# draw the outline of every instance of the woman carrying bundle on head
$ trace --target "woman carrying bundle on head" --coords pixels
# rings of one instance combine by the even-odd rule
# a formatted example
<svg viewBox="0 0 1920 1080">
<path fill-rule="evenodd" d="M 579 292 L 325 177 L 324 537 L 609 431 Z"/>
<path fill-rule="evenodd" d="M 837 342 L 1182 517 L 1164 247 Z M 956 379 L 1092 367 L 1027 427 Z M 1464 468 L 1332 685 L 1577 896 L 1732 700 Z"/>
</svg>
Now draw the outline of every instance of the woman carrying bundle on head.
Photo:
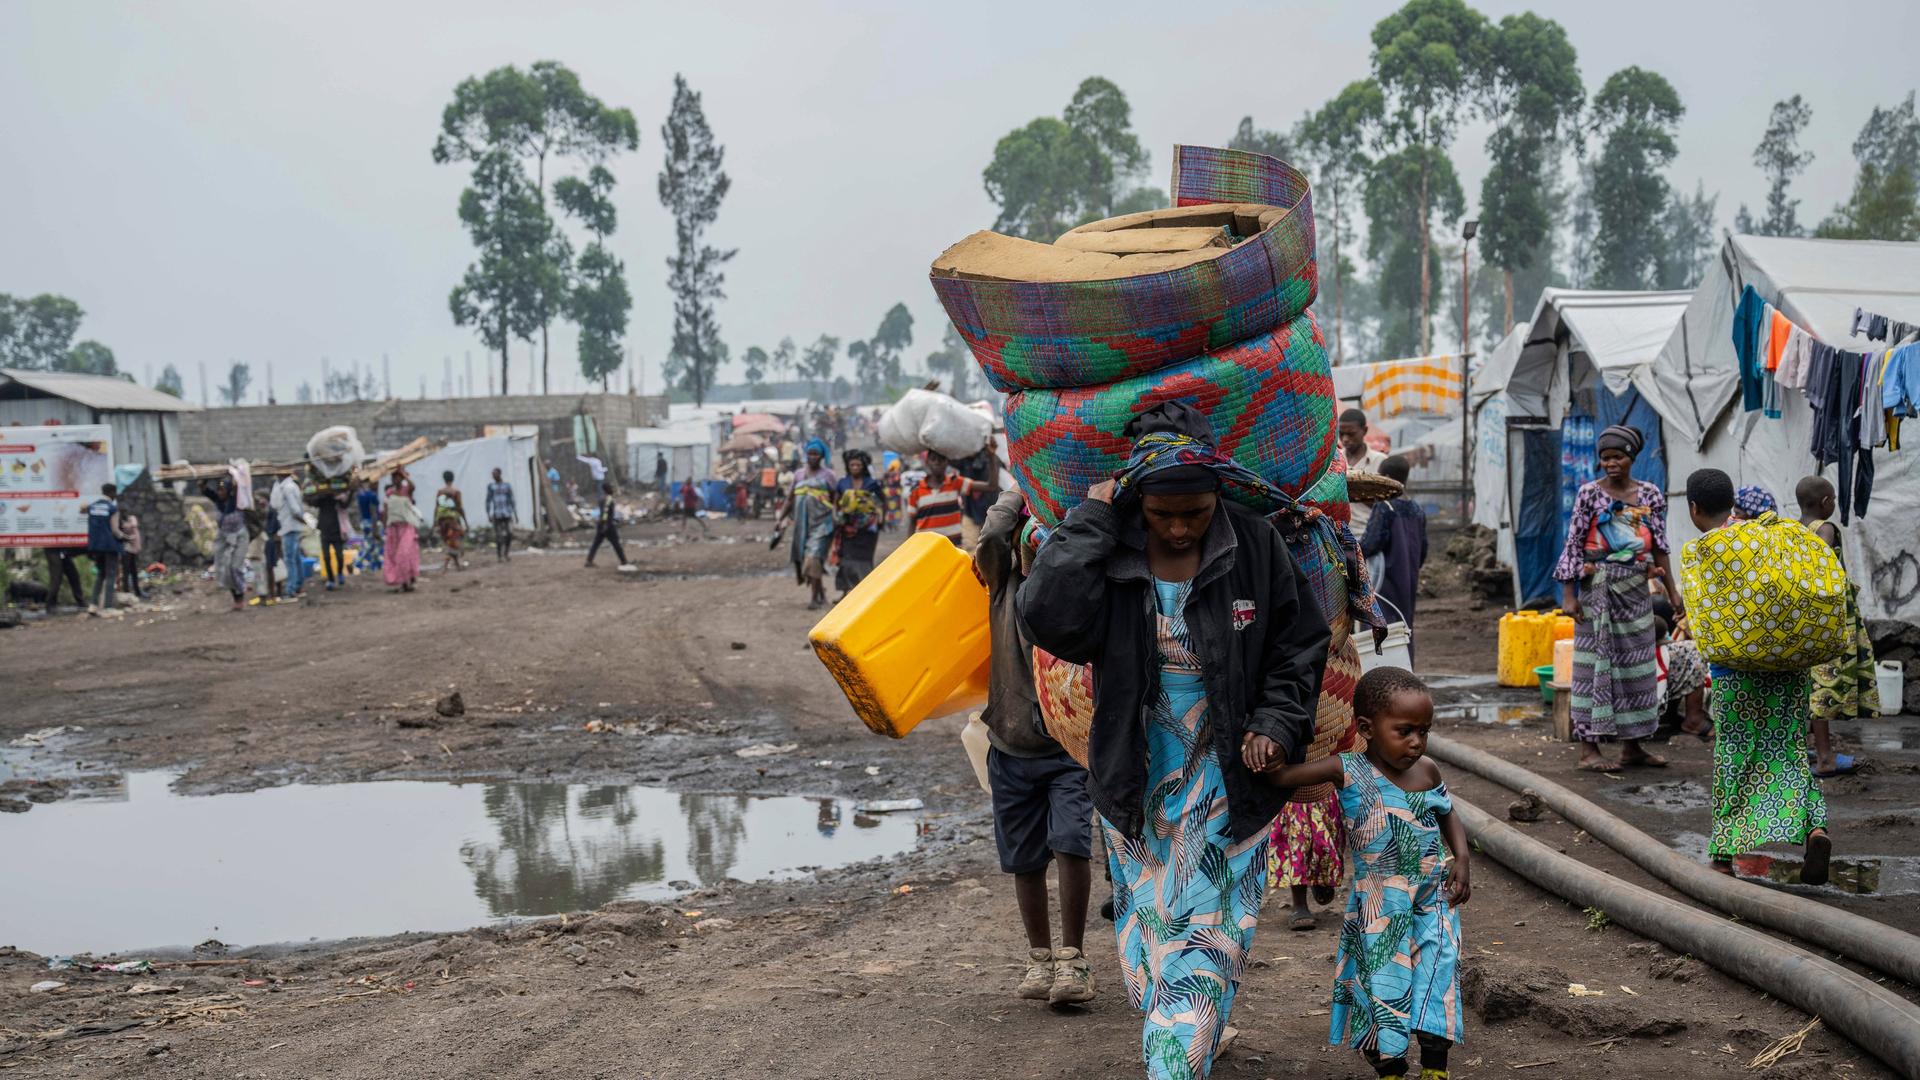
<svg viewBox="0 0 1920 1080">
<path fill-rule="evenodd" d="M 1254 771 L 1302 758 L 1310 740 L 1331 631 L 1276 527 L 1254 510 L 1221 498 L 1223 483 L 1265 488 L 1265 481 L 1217 451 L 1207 417 L 1179 402 L 1153 406 L 1126 425 L 1134 452 L 1117 478 L 1096 484 L 1041 546 L 1016 602 L 1021 623 L 1031 643 L 1061 659 L 1096 668 L 1089 764 L 1091 793 L 1109 853 L 1121 964 L 1131 999 L 1144 1013 L 1143 1053 L 1149 1077 L 1206 1076 L 1229 1017 L 1265 894 L 1268 829 L 1289 793 L 1256 782 Z"/>
<path fill-rule="evenodd" d="M 1574 735 L 1582 744 L 1580 768 L 1609 773 L 1626 766 L 1664 767 L 1668 762 L 1640 744 L 1657 730 L 1662 703 L 1658 686 L 1657 647 L 1649 577 L 1656 567 L 1663 584 L 1671 584 L 1665 496 L 1657 484 L 1632 478 L 1631 468 L 1645 441 L 1639 430 L 1616 424 L 1605 429 L 1595 441 L 1603 476 L 1582 486 L 1576 496 L 1564 550 L 1553 575 L 1561 584 L 1563 609 L 1575 619 L 1571 712 Z M 1603 757 L 1599 744 L 1617 740 L 1625 744 L 1618 763 Z M 1677 589 L 1669 589 L 1677 618 L 1686 614 Z"/>
</svg>

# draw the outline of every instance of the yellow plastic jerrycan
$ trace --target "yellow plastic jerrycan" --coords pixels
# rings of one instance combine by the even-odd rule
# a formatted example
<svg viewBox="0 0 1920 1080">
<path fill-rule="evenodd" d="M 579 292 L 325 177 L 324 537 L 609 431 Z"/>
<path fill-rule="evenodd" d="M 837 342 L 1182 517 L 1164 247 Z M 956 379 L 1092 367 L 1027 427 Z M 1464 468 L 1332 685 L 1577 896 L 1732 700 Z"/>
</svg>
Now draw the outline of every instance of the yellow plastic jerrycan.
<svg viewBox="0 0 1920 1080">
<path fill-rule="evenodd" d="M 1534 659 L 1541 650 L 1542 640 L 1550 642 L 1551 618 L 1532 610 L 1522 610 L 1502 615 L 1499 623 L 1497 643 L 1497 678 L 1500 685 L 1515 687 L 1538 686 L 1534 668 L 1542 665 Z M 1546 648 L 1550 662 L 1551 647 L 1549 643 Z"/>
<path fill-rule="evenodd" d="M 864 723 L 874 732 L 901 739 L 923 720 L 978 708 L 985 703 L 990 647 L 988 592 L 974 575 L 970 558 L 946 538 L 922 532 L 907 539 L 812 629 L 809 641 Z"/>
</svg>

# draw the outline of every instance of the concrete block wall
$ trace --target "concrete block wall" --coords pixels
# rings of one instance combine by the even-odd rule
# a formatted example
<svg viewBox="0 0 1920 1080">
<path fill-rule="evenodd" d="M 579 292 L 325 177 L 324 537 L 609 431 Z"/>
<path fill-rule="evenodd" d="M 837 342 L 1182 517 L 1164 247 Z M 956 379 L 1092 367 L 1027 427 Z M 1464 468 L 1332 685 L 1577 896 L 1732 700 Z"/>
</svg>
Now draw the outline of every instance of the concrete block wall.
<svg viewBox="0 0 1920 1080">
<path fill-rule="evenodd" d="M 571 476 L 576 469 L 584 489 L 588 470 L 574 461 L 574 416 L 591 416 L 600 441 L 599 457 L 618 472 L 624 470 L 626 428 L 661 425 L 669 416 L 666 397 L 616 394 L 520 395 L 446 399 L 373 401 L 218 408 L 181 414 L 181 456 L 196 463 L 223 461 L 236 457 L 272 461 L 296 460 L 304 455 L 307 440 L 320 429 L 336 425 L 354 426 L 367 450 L 393 449 L 419 437 L 449 441 L 479 437 L 489 425 L 538 425 L 541 453 Z"/>
</svg>

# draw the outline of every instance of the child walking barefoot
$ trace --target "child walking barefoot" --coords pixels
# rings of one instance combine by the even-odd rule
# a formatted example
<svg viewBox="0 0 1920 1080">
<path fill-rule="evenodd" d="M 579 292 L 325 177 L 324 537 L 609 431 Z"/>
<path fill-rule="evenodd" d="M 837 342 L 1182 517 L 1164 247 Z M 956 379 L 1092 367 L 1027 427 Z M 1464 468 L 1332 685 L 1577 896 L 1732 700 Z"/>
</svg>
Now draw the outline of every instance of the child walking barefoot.
<svg viewBox="0 0 1920 1080">
<path fill-rule="evenodd" d="M 1382 666 L 1363 675 L 1355 692 L 1355 712 L 1368 749 L 1301 765 L 1278 766 L 1264 775 L 1272 784 L 1295 787 L 1328 782 L 1337 787 L 1354 877 L 1340 938 L 1329 1041 L 1359 1049 L 1380 1078 L 1406 1076 L 1410 1043 L 1419 1041 L 1422 1080 L 1445 1080 L 1448 1050 L 1461 1036 L 1463 1023 L 1458 973 L 1461 939 L 1456 909 L 1470 897 L 1469 852 L 1464 828 L 1455 815 L 1438 767 L 1424 755 L 1434 707 L 1426 685 L 1405 669 Z"/>
</svg>

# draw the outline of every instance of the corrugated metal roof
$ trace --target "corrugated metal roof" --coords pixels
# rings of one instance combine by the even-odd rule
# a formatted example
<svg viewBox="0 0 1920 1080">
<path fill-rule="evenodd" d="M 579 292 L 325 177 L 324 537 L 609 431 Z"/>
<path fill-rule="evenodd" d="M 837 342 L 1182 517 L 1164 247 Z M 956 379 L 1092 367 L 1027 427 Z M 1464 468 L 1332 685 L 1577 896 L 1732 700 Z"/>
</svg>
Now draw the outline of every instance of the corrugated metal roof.
<svg viewBox="0 0 1920 1080">
<path fill-rule="evenodd" d="M 148 412 L 174 412 L 199 411 L 199 407 L 167 394 L 119 379 L 78 373 L 31 371 L 15 369 L 0 369 L 0 386 L 13 382 L 46 394 L 77 402 L 92 408 L 113 411 Z"/>
</svg>

